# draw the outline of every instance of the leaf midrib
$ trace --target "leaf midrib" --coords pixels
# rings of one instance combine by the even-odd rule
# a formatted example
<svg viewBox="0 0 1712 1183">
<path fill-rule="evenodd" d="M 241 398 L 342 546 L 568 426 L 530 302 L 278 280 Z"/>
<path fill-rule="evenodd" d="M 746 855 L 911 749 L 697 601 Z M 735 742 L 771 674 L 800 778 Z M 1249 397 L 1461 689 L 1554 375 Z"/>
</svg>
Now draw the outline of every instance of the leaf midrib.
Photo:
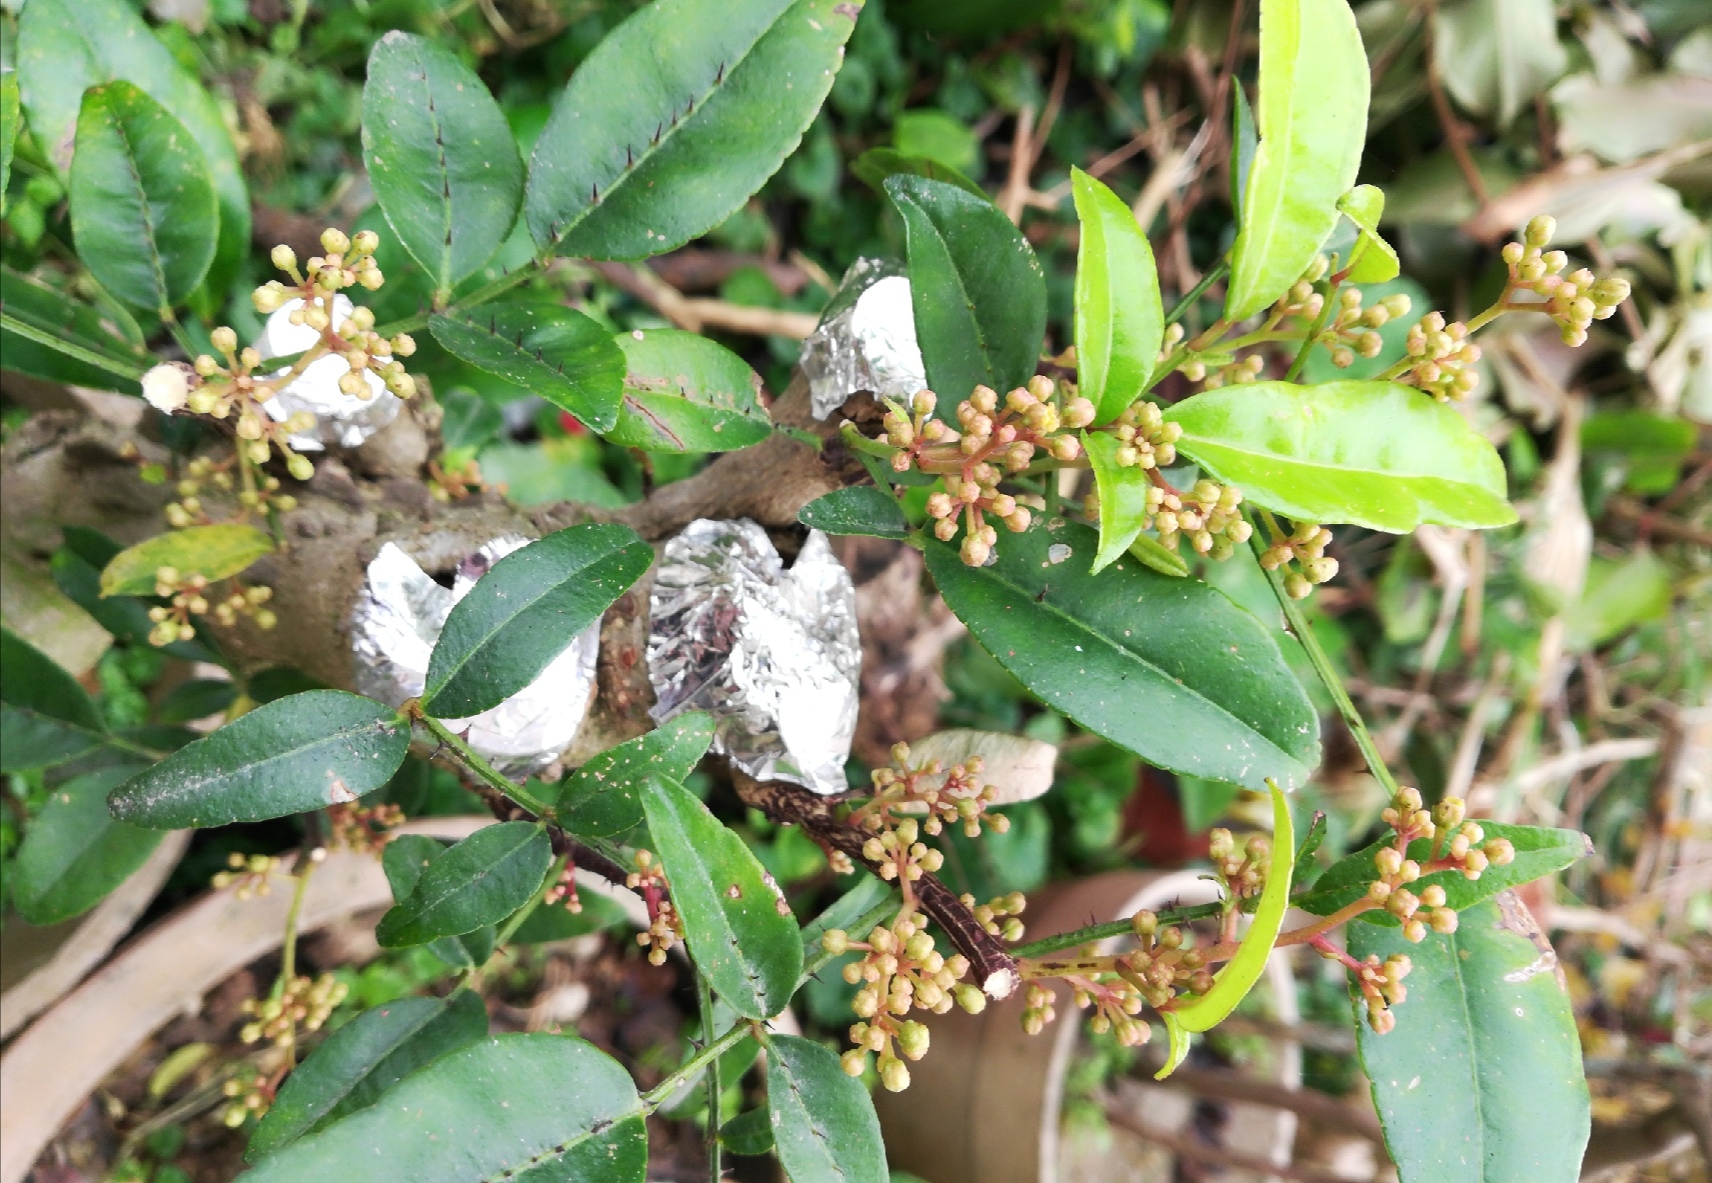
<svg viewBox="0 0 1712 1183">
<path fill-rule="evenodd" d="M 111 101 L 113 83 L 109 82 L 103 91 L 102 104 L 121 143 L 121 150 L 141 208 L 144 233 L 143 237 L 154 278 L 160 313 L 165 320 L 171 321 L 170 302 L 164 268 L 158 248 L 151 205 L 136 164 L 135 152 L 123 119 Z M 132 87 L 141 93 L 141 88 Z"/>
<path fill-rule="evenodd" d="M 501 1169 L 497 1174 L 484 1175 L 478 1183 L 509 1183 L 525 1173 L 544 1163 L 565 1158 L 573 1148 L 597 1136 L 593 1127 L 583 1130 L 574 1137 L 561 1140 L 521 1163 Z M 633 1118 L 647 1116 L 639 1097 L 636 1108 L 619 1114 L 597 1118 L 595 1124 L 600 1125 L 600 1132 L 604 1133 Z"/>
<path fill-rule="evenodd" d="M 474 869 L 471 875 L 448 881 L 446 888 L 432 898 L 423 898 L 414 909 L 398 927 L 420 924 L 423 918 L 459 894 L 480 884 L 493 876 L 521 852 L 527 849 L 539 829 L 532 827 L 530 832 L 487 863 Z M 421 892 L 421 884 L 442 861 L 437 858 L 425 871 L 408 898 L 412 902 L 417 902 Z M 464 933 L 444 933 L 437 935 L 457 937 Z"/>
<path fill-rule="evenodd" d="M 204 774 L 173 773 L 170 791 L 162 796 L 161 801 L 181 801 L 212 784 L 254 774 L 282 761 L 287 761 L 324 747 L 335 746 L 364 731 L 385 731 L 388 720 L 382 718 L 344 725 L 329 733 L 323 734 L 300 745 L 227 770 Z M 160 777 L 160 764 L 144 775 L 150 777 Z"/>
<path fill-rule="evenodd" d="M 705 884 L 697 882 L 695 877 L 689 877 L 687 882 L 695 882 L 698 887 L 705 886 L 714 904 L 713 912 L 717 919 L 718 934 L 739 968 L 750 990 L 752 1010 L 766 1011 L 762 977 L 754 960 L 746 957 L 735 928 L 726 912 L 723 896 L 712 881 L 710 868 Z M 669 810 L 679 839 L 692 851 L 696 848 L 677 806 L 666 793 L 661 793 Z M 722 827 L 721 834 L 731 833 Z"/>
</svg>

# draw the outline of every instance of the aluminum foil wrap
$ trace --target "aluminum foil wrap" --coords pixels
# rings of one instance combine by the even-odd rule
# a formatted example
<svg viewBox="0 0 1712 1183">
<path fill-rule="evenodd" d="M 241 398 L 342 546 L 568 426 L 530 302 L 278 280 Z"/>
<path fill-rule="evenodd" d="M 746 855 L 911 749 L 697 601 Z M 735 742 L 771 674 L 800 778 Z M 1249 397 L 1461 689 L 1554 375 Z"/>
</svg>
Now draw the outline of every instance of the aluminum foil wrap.
<svg viewBox="0 0 1712 1183">
<path fill-rule="evenodd" d="M 792 781 L 824 795 L 846 790 L 845 767 L 856 725 L 861 654 L 853 583 L 822 532 L 812 530 L 794 565 L 787 570 L 763 529 L 752 521 L 701 520 L 693 522 L 664 547 L 651 596 L 651 631 L 647 654 L 650 679 L 658 701 L 651 713 L 658 722 L 691 708 L 709 711 L 717 720 L 714 746 L 750 777 Z"/>
<path fill-rule="evenodd" d="M 388 542 L 368 567 L 367 580 L 353 613 L 351 630 L 358 691 L 394 707 L 422 693 L 430 655 L 452 608 L 499 559 L 528 543 L 521 535 L 504 535 L 489 542 L 459 564 L 452 589 L 441 586 L 398 545 Z M 444 720 L 478 752 L 508 776 L 518 777 L 543 770 L 572 742 L 583 721 L 593 695 L 600 626 L 596 620 L 530 684 L 490 710 L 469 718 Z"/>
<path fill-rule="evenodd" d="M 302 374 L 262 407 L 276 422 L 284 422 L 296 411 L 307 411 L 317 416 L 317 426 L 312 432 L 290 436 L 291 447 L 299 451 L 319 451 L 329 444 L 353 449 L 397 418 L 402 403 L 372 370 L 363 373 L 373 397 L 365 400 L 341 392 L 338 381 L 350 368 L 342 357 L 330 354 L 311 364 Z M 264 360 L 298 353 L 316 344 L 320 334 L 308 326 L 291 324 L 289 316 L 303 301 L 294 298 L 272 314 L 255 346 Z M 355 307 L 347 296 L 334 295 L 332 320 L 335 328 L 350 316 Z"/>
<path fill-rule="evenodd" d="M 884 397 L 907 399 L 927 386 L 924 363 L 916 338 L 910 283 L 901 265 L 881 260 L 860 257 L 847 271 L 813 334 L 805 340 L 799 363 L 809 380 L 812 414 L 823 420 L 854 394 L 865 391 Z"/>
</svg>

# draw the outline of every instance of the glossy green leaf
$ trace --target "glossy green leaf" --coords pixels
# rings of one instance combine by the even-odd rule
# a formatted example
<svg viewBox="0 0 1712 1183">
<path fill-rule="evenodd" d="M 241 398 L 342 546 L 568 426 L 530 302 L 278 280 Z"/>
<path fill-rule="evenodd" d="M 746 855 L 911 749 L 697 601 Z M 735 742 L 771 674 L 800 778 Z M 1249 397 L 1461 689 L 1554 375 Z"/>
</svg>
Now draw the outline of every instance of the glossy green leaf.
<svg viewBox="0 0 1712 1183">
<path fill-rule="evenodd" d="M 1651 550 L 1638 550 L 1619 560 L 1596 557 L 1590 562 L 1581 595 L 1565 612 L 1566 643 L 1573 652 L 1589 652 L 1643 622 L 1660 618 L 1668 613 L 1673 595 L 1670 570 Z"/>
<path fill-rule="evenodd" d="M 125 372 L 141 373 L 151 361 L 138 345 L 121 337 L 118 325 L 103 312 L 38 281 L 0 265 L 0 301 L 6 316 L 79 350 L 112 360 L 112 367 L 98 365 L 7 329 L 0 327 L 0 366 L 46 380 L 140 394 L 138 381 L 120 376 Z"/>
<path fill-rule="evenodd" d="M 203 827 L 270 819 L 349 802 L 385 784 L 402 762 L 409 746 L 410 728 L 397 713 L 369 699 L 341 691 L 319 690 L 292 695 L 257 708 L 209 735 L 187 745 L 115 790 L 108 801 L 114 817 L 155 829 Z"/>
<path fill-rule="evenodd" d="M 1504 466 L 1494 447 L 1449 403 L 1439 403 L 1416 389 L 1384 381 L 1345 381 L 1305 387 L 1277 381 L 1232 385 L 1193 396 L 1169 408 L 1164 417 L 1184 429 L 1177 448 L 1220 480 L 1239 486 L 1248 501 L 1303 521 L 1355 524 L 1400 534 L 1424 523 L 1476 528 L 1503 526 L 1517 519 L 1507 500 Z"/>
<path fill-rule="evenodd" d="M 1346 265 L 1348 281 L 1361 284 L 1388 282 L 1398 277 L 1400 265 L 1395 249 L 1377 232 L 1383 213 L 1386 195 L 1375 185 L 1359 185 L 1339 199 L 1338 208 L 1357 228 L 1357 240 Z"/>
<path fill-rule="evenodd" d="M 1590 1107 L 1575 1016 L 1556 956 L 1532 917 L 1514 895 L 1502 895 L 1464 912 L 1457 932 L 1446 937 L 1432 932 L 1419 945 L 1404 941 L 1400 930 L 1359 924 L 1349 930 L 1349 952 L 1355 957 L 1407 955 L 1412 963 L 1405 1002 L 1394 1008 L 1395 1029 L 1381 1037 L 1366 1027 L 1364 1003 L 1355 998 L 1357 1045 L 1392 1158 L 1404 1183 L 1576 1183 L 1590 1132 Z"/>
<path fill-rule="evenodd" d="M 1148 239 L 1128 206 L 1100 181 L 1072 167 L 1072 190 L 1081 230 L 1074 292 L 1075 340 L 1079 393 L 1094 402 L 1096 426 L 1117 418 L 1146 390 L 1153 367 L 1158 363 L 1164 328 L 1164 314 L 1154 260 Z"/>
<path fill-rule="evenodd" d="M 369 1009 L 330 1035 L 286 1080 L 253 1134 L 244 1155 L 252 1163 L 275 1153 L 297 1139 L 377 1102 L 382 1094 L 410 1074 L 448 1054 L 487 1037 L 488 1017 L 482 997 L 468 990 L 460 990 L 446 998 L 407 997 Z"/>
<path fill-rule="evenodd" d="M 31 0 L 19 17 L 17 58 L 21 95 L 34 140 L 62 171 L 68 169 L 73 158 L 74 136 L 84 93 L 90 86 L 120 80 L 135 84 L 182 124 L 203 155 L 218 201 L 218 247 L 209 275 L 210 288 L 221 292 L 249 253 L 251 221 L 249 197 L 235 145 L 218 105 L 192 74 L 184 68 L 142 19 L 136 6 L 125 0 Z"/>
<path fill-rule="evenodd" d="M 73 676 L 27 642 L 7 630 L 0 630 L 0 772 L 55 765 L 99 747 L 105 738 L 105 726 L 94 703 Z"/>
<path fill-rule="evenodd" d="M 452 1052 L 400 1082 L 385 1094 L 384 1103 L 357 1111 L 317 1133 L 298 1139 L 242 1177 L 246 1183 L 302 1183 L 306 1180 L 394 1179 L 414 1183 L 495 1183 L 504 1178 L 526 1183 L 643 1183 L 648 1145 L 643 1107 L 627 1071 L 613 1059 L 579 1038 L 547 1034 L 503 1034 Z"/>
<path fill-rule="evenodd" d="M 395 834 L 387 843 L 382 854 L 382 865 L 395 903 L 403 903 L 414 891 L 426 870 L 446 852 L 447 846 L 439 841 L 420 834 Z M 495 947 L 497 932 L 495 924 L 488 924 L 462 934 L 437 938 L 427 943 L 429 951 L 447 965 L 460 970 L 473 969 L 486 964 Z"/>
<path fill-rule="evenodd" d="M 466 717 L 489 709 L 531 682 L 650 567 L 654 551 L 629 528 L 614 524 L 583 524 L 558 531 L 502 557 L 453 608 L 430 657 L 422 702 L 435 717 Z"/>
<path fill-rule="evenodd" d="M 215 715 L 228 709 L 238 696 L 238 684 L 226 679 L 192 679 L 175 686 L 160 703 L 157 713 L 160 722 L 168 724 L 184 724 Z"/>
<path fill-rule="evenodd" d="M 906 538 L 910 532 L 908 521 L 896 497 L 884 490 L 870 486 L 855 486 L 828 493 L 804 505 L 798 514 L 798 520 L 804 525 L 838 535 L 858 535 L 895 539 Z"/>
<path fill-rule="evenodd" d="M 588 317 L 569 308 L 545 303 L 505 302 L 476 307 L 468 311 L 430 316 L 428 328 L 438 343 L 459 359 L 522 387 L 569 412 L 595 431 L 607 432 L 617 423 L 625 370 L 624 355 L 607 330 Z"/>
<path fill-rule="evenodd" d="M 1151 535 L 1143 533 L 1137 535 L 1130 544 L 1128 553 L 1151 570 L 1172 577 L 1183 577 L 1189 574 L 1189 564 L 1177 550 L 1167 548 Z"/>
<path fill-rule="evenodd" d="M 886 1183 L 889 1177 L 878 1118 L 866 1085 L 843 1072 L 838 1054 L 817 1042 L 780 1034 L 768 1040 L 767 1088 L 773 1138 L 778 1159 L 793 1183 Z"/>
<path fill-rule="evenodd" d="M 73 777 L 53 789 L 40 813 L 29 824 L 12 873 L 12 898 L 20 916 L 31 925 L 47 925 L 76 916 L 96 905 L 146 861 L 164 835 L 113 820 L 107 812 L 107 792 L 139 770 L 135 765 L 119 765 Z"/>
<path fill-rule="evenodd" d="M 947 183 L 897 174 L 885 180 L 885 189 L 904 221 L 916 332 L 930 386 L 954 402 L 967 397 L 975 385 L 983 383 L 1002 393 L 1024 383 L 1034 372 L 1043 340 L 1045 317 L 1045 284 L 1039 261 L 1019 230 L 993 204 Z"/>
<path fill-rule="evenodd" d="M 865 151 L 850 164 L 851 174 L 878 192 L 884 194 L 884 181 L 892 175 L 911 175 L 952 184 L 983 200 L 990 200 L 985 191 L 974 181 L 955 168 L 941 161 L 924 156 L 907 155 L 893 148 L 875 147 Z"/>
<path fill-rule="evenodd" d="M 20 125 L 20 93 L 17 74 L 12 68 L 0 73 L 0 208 L 3 208 L 17 136 Z"/>
<path fill-rule="evenodd" d="M 273 551 L 273 542 L 267 534 L 249 525 L 222 523 L 170 531 L 131 546 L 114 557 L 102 571 L 101 588 L 103 596 L 154 596 L 157 570 L 166 566 L 185 576 L 199 574 L 214 582 L 241 573 L 260 557 Z"/>
<path fill-rule="evenodd" d="M 1467 110 L 1494 118 L 1500 127 L 1507 126 L 1528 103 L 1565 72 L 1569 58 L 1557 35 L 1557 12 L 1554 0 L 1449 0 L 1439 8 L 1434 22 L 1435 56 L 1447 89 Z"/>
<path fill-rule="evenodd" d="M 528 225 L 539 251 L 606 259 L 638 259 L 674 249 L 719 224 L 762 186 L 796 147 L 831 87 L 861 6 L 849 0 L 733 0 L 715 5 L 696 0 L 655 0 L 624 21 L 584 60 L 559 98 L 531 156 L 525 208 Z"/>
<path fill-rule="evenodd" d="M 505 116 L 483 83 L 451 50 L 424 38 L 394 29 L 374 44 L 363 91 L 363 158 L 379 204 L 399 239 L 443 293 L 482 266 L 506 238 L 516 218 L 523 191 L 523 165 Z"/>
<path fill-rule="evenodd" d="M 713 452 L 735 450 L 761 441 L 772 433 L 772 422 L 760 400 L 761 379 L 746 362 L 724 346 L 697 334 L 675 329 L 637 329 L 615 337 L 627 364 L 616 427 L 604 434 L 613 443 L 657 452 Z"/>
<path fill-rule="evenodd" d="M 706 806 L 676 782 L 658 776 L 643 788 L 643 803 L 651 839 L 667 874 L 673 902 L 683 919 L 689 953 L 716 993 L 743 1017 L 762 1019 L 774 1016 L 788 1004 L 802 967 L 803 953 L 799 928 L 777 887 L 769 882 L 759 862 L 741 838 L 715 818 Z"/>
<path fill-rule="evenodd" d="M 758 1156 L 770 1153 L 774 1146 L 769 1110 L 761 1108 L 744 1112 L 728 1120 L 720 1127 L 719 1142 L 733 1154 L 748 1156 Z"/>
<path fill-rule="evenodd" d="M 1261 0 L 1258 120 L 1259 142 L 1246 182 L 1224 314 L 1231 321 L 1243 320 L 1270 305 L 1301 277 L 1337 223 L 1336 201 L 1354 185 L 1365 139 L 1369 92 L 1369 67 L 1355 20 L 1346 0 Z"/>
<path fill-rule="evenodd" d="M 926 548 L 927 566 L 946 601 L 983 647 L 1044 702 L 1095 733 L 1163 768 L 1259 788 L 1271 776 L 1287 787 L 1301 783 L 1319 760 L 1318 718 L 1270 631 L 1218 591 L 1200 581 L 1165 577 L 1124 558 L 1094 577 L 1087 567 L 1097 548 L 1097 536 L 1087 527 L 1066 523 L 1000 539 L 996 564 L 975 570 L 963 565 L 954 546 L 930 541 Z"/>
<path fill-rule="evenodd" d="M 1148 517 L 1148 491 L 1152 486 L 1145 468 L 1119 465 L 1117 455 L 1124 445 L 1110 432 L 1083 432 L 1082 441 L 1095 476 L 1100 507 L 1099 528 L 1099 546 L 1092 563 L 1092 572 L 1097 573 L 1125 554 L 1141 535 Z M 1163 572 L 1167 574 L 1187 574 L 1187 568 L 1184 564 L 1181 570 Z M 1148 562 L 1157 571 L 1158 564 Z"/>
<path fill-rule="evenodd" d="M 202 281 L 215 255 L 219 212 L 205 158 L 187 130 L 165 108 L 129 82 L 117 81 L 91 88 L 85 95 L 77 125 L 76 152 L 69 175 L 70 217 L 79 257 L 109 292 L 136 307 L 167 317 Z"/>
<path fill-rule="evenodd" d="M 1517 851 L 1514 861 L 1504 866 L 1489 866 L 1477 880 L 1469 880 L 1458 871 L 1439 871 L 1423 876 L 1411 890 L 1433 885 L 1444 888 L 1447 906 L 1457 910 L 1468 908 L 1507 889 L 1516 887 L 1563 869 L 1593 852 L 1590 838 L 1578 831 L 1506 824 L 1481 819 L 1486 840 L 1505 837 Z M 1328 915 L 1361 898 L 1376 875 L 1375 854 L 1389 841 L 1380 840 L 1342 858 L 1317 879 L 1311 892 L 1293 901 L 1293 905 L 1316 915 Z M 1431 856 L 1433 842 L 1423 838 L 1411 843 L 1408 856 L 1425 866 Z M 1391 928 L 1400 924 L 1389 912 L 1377 910 L 1363 915 L 1363 919 Z"/>
<path fill-rule="evenodd" d="M 648 733 L 596 754 L 570 775 L 561 790 L 558 805 L 558 821 L 567 831 L 585 837 L 611 837 L 643 824 L 643 787 L 654 777 L 682 783 L 696 767 L 714 737 L 714 720 L 707 712 L 689 711 L 672 717 Z"/>
<path fill-rule="evenodd" d="M 482 828 L 436 857 L 422 872 L 411 893 L 383 916 L 376 929 L 376 938 L 384 948 L 426 943 L 440 937 L 459 936 L 503 919 L 523 905 L 539 889 L 554 857 L 545 831 L 533 823 L 514 820 Z"/>
<path fill-rule="evenodd" d="M 1246 203 L 1248 186 L 1254 158 L 1258 148 L 1258 131 L 1246 87 L 1238 81 L 1233 83 L 1233 132 L 1230 161 L 1231 204 L 1236 221 L 1240 224 L 1242 211 Z"/>
</svg>

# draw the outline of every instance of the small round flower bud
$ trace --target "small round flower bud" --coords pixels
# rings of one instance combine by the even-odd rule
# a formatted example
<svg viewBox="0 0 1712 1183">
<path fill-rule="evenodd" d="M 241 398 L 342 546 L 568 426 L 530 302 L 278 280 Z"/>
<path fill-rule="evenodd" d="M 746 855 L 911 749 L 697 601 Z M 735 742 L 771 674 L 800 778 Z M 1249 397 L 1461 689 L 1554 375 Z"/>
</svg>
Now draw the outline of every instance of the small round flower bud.
<svg viewBox="0 0 1712 1183">
<path fill-rule="evenodd" d="M 842 1054 L 840 1058 L 840 1065 L 844 1073 L 852 1077 L 860 1077 L 866 1068 L 867 1054 L 863 1049 L 851 1049 Z"/>
<path fill-rule="evenodd" d="M 290 246 L 285 244 L 279 244 L 272 249 L 270 257 L 273 264 L 278 270 L 289 271 L 295 268 L 297 260 L 294 252 Z"/>
<path fill-rule="evenodd" d="M 1428 922 L 1433 931 L 1442 935 L 1448 935 L 1457 931 L 1459 920 L 1458 913 L 1448 907 L 1439 907 L 1432 910 L 1428 918 Z"/>
<path fill-rule="evenodd" d="M 325 229 L 320 237 L 321 245 L 328 253 L 342 255 L 350 249 L 351 244 L 349 238 L 341 231 L 336 228 Z"/>
<path fill-rule="evenodd" d="M 1427 927 L 1420 919 L 1411 919 L 1403 925 L 1404 938 L 1412 943 L 1418 943 L 1424 939 L 1427 933 Z"/>
<path fill-rule="evenodd" d="M 847 951 L 849 944 L 848 933 L 841 929 L 830 929 L 822 937 L 822 948 L 828 953 L 834 956 L 840 955 Z"/>
<path fill-rule="evenodd" d="M 367 255 L 372 254 L 378 247 L 379 241 L 378 234 L 371 230 L 365 230 L 357 233 L 352 240 L 352 247 L 359 253 Z"/>
<path fill-rule="evenodd" d="M 892 1057 L 885 1057 L 879 1061 L 879 1071 L 881 1082 L 888 1091 L 900 1092 L 908 1088 L 910 1081 L 910 1075 L 907 1067 L 902 1060 Z"/>
<path fill-rule="evenodd" d="M 313 476 L 314 466 L 308 458 L 300 454 L 294 453 L 287 458 L 287 470 L 293 478 L 300 481 L 307 481 Z"/>
<path fill-rule="evenodd" d="M 1556 220 L 1548 215 L 1538 215 L 1529 221 L 1524 232 L 1524 238 L 1527 245 L 1534 247 L 1542 247 L 1550 242 L 1556 231 Z"/>
<path fill-rule="evenodd" d="M 218 326 L 210 334 L 210 340 L 213 347 L 221 353 L 229 354 L 237 350 L 237 337 L 235 332 L 230 326 Z"/>
</svg>

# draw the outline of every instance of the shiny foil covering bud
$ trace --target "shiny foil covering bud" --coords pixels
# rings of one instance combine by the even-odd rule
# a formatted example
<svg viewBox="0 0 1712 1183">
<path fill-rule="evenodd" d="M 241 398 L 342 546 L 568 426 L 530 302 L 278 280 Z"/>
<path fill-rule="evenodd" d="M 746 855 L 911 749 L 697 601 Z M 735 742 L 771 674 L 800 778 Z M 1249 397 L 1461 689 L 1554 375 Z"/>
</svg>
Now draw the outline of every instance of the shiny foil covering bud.
<svg viewBox="0 0 1712 1183">
<path fill-rule="evenodd" d="M 856 724 L 861 654 L 853 582 L 821 531 L 811 531 L 794 564 L 787 570 L 764 530 L 752 521 L 700 520 L 692 523 L 664 546 L 651 596 L 651 632 L 647 655 L 650 679 L 658 701 L 651 713 L 658 722 L 690 708 L 710 711 L 718 720 L 714 747 L 751 778 L 788 780 L 827 795 L 847 788 L 844 770 Z"/>
<path fill-rule="evenodd" d="M 531 541 L 519 535 L 504 535 L 487 543 L 459 563 L 452 588 L 443 587 L 398 545 L 388 542 L 368 567 L 367 580 L 352 615 L 351 630 L 357 690 L 393 707 L 422 693 L 430 655 L 452 608 L 497 561 Z M 585 717 L 593 695 L 600 625 L 599 620 L 580 634 L 534 681 L 492 709 L 466 719 L 443 720 L 504 775 L 518 777 L 541 771 L 554 762 L 574 738 Z"/>
<path fill-rule="evenodd" d="M 860 258 L 847 270 L 838 290 L 822 314 L 819 326 L 804 342 L 799 365 L 809 380 L 812 412 L 817 419 L 825 419 L 853 394 L 866 391 L 880 397 L 907 399 L 927 386 L 924 364 L 916 337 L 910 282 L 900 265 L 876 259 Z"/>
</svg>

